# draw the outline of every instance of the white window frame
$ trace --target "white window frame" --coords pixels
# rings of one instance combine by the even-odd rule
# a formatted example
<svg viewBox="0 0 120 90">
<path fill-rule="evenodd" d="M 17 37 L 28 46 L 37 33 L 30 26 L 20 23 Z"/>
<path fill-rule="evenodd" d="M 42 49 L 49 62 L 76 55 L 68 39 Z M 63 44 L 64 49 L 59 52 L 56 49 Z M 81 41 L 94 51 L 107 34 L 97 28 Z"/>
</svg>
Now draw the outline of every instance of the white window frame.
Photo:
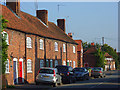
<svg viewBox="0 0 120 90">
<path fill-rule="evenodd" d="M 32 41 L 31 37 L 27 37 L 26 40 L 27 49 L 28 48 L 32 48 Z"/>
<path fill-rule="evenodd" d="M 75 46 L 73 46 L 73 53 L 75 53 Z"/>
<path fill-rule="evenodd" d="M 66 65 L 66 61 L 63 61 L 63 65 Z"/>
<path fill-rule="evenodd" d="M 58 64 L 58 60 L 55 60 L 55 66 L 59 65 Z"/>
<path fill-rule="evenodd" d="M 6 66 L 5 64 L 6 68 L 5 73 L 10 73 L 9 70 L 9 59 L 7 59 L 6 63 L 5 61 Z"/>
<path fill-rule="evenodd" d="M 40 68 L 43 67 L 44 67 L 44 60 L 40 60 Z"/>
<path fill-rule="evenodd" d="M 63 44 L 63 52 L 66 52 L 65 44 Z"/>
<path fill-rule="evenodd" d="M 40 49 L 43 50 L 44 50 L 44 45 L 43 47 L 44 43 L 43 45 L 43 41 L 44 40 L 40 39 Z"/>
<path fill-rule="evenodd" d="M 58 43 L 56 42 L 54 43 L 55 49 L 55 51 L 58 51 Z"/>
<path fill-rule="evenodd" d="M 27 62 L 27 73 L 32 73 L 32 63 L 31 59 L 28 59 Z"/>
<path fill-rule="evenodd" d="M 9 40 L 8 33 L 4 31 L 2 33 L 4 38 L 5 35 L 3 34 L 6 34 L 6 42 L 8 46 L 9 44 Z"/>
<path fill-rule="evenodd" d="M 73 63 L 73 68 L 75 68 L 76 64 L 74 60 Z"/>
</svg>

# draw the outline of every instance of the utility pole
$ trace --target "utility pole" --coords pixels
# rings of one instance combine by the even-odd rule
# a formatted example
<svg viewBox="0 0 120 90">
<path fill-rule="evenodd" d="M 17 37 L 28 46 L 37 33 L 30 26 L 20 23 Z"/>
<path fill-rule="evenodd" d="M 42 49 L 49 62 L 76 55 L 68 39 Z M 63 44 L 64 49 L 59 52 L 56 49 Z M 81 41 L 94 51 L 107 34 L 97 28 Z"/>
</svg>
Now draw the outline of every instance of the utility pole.
<svg viewBox="0 0 120 90">
<path fill-rule="evenodd" d="M 104 45 L 104 37 L 102 37 L 102 45 Z"/>
<path fill-rule="evenodd" d="M 35 10 L 38 10 L 38 4 L 37 0 L 35 0 Z"/>
</svg>

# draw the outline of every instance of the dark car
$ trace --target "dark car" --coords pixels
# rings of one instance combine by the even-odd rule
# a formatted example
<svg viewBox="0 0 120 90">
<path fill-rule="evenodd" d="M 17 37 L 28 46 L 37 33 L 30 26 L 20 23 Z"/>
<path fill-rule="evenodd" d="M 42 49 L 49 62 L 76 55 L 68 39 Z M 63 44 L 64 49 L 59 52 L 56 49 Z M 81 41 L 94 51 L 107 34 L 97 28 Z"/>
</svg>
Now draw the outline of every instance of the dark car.
<svg viewBox="0 0 120 90">
<path fill-rule="evenodd" d="M 94 77 L 99 77 L 100 75 L 101 78 L 106 76 L 102 67 L 94 67 L 91 72 L 91 76 Z"/>
<path fill-rule="evenodd" d="M 62 76 L 62 83 L 74 83 L 76 80 L 75 76 L 73 72 L 73 68 L 71 66 L 59 65 L 58 66 L 54 67 L 58 69 L 58 73 Z"/>
<path fill-rule="evenodd" d="M 86 68 L 81 68 L 77 67 L 79 68 L 74 68 L 73 71 L 77 80 L 86 80 L 87 79 L 88 81 L 89 77 L 89 73 Z"/>
</svg>

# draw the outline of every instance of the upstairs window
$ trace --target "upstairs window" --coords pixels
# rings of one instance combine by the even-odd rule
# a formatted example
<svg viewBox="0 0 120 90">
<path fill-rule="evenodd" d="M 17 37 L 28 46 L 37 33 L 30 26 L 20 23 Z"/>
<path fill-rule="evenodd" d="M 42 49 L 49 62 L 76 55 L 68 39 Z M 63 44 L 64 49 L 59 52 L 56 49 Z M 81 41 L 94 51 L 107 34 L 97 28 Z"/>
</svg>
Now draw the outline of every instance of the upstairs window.
<svg viewBox="0 0 120 90">
<path fill-rule="evenodd" d="M 40 39 L 40 49 L 43 50 L 44 49 L 43 45 L 43 41 L 44 40 Z"/>
<path fill-rule="evenodd" d="M 6 68 L 5 73 L 9 73 L 9 60 L 8 58 L 6 62 L 5 65 L 6 63 Z"/>
<path fill-rule="evenodd" d="M 55 60 L 55 68 L 58 64 L 58 60 Z"/>
<path fill-rule="evenodd" d="M 5 36 L 6 38 L 6 42 L 8 46 L 9 44 L 9 42 L 8 33 L 4 31 L 2 33 L 4 38 Z"/>
<path fill-rule="evenodd" d="M 63 52 L 66 52 L 65 44 L 63 44 Z"/>
<path fill-rule="evenodd" d="M 32 72 L 32 63 L 30 59 L 28 59 L 27 62 L 27 73 L 28 73 Z"/>
<path fill-rule="evenodd" d="M 75 68 L 76 64 L 75 60 L 74 62 L 73 60 L 73 68 Z"/>
<path fill-rule="evenodd" d="M 52 69 L 53 65 L 53 60 L 51 58 L 50 62 L 50 66 Z"/>
<path fill-rule="evenodd" d="M 54 43 L 55 49 L 55 51 L 58 51 L 58 43 L 56 42 Z"/>
<path fill-rule="evenodd" d="M 75 53 L 75 46 L 73 46 L 73 53 Z"/>
<path fill-rule="evenodd" d="M 27 37 L 26 41 L 27 39 L 27 48 L 32 48 L 32 41 L 30 37 Z"/>
</svg>

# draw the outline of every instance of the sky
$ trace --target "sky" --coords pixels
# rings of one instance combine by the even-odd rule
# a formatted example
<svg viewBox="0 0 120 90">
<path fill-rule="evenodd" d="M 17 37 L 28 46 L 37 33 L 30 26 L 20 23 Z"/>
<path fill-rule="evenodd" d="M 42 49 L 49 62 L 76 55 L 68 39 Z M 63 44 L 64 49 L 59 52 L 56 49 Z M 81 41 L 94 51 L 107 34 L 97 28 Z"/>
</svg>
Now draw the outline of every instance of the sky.
<svg viewBox="0 0 120 90">
<path fill-rule="evenodd" d="M 34 16 L 36 16 L 36 9 L 42 10 L 43 9 L 48 10 L 48 20 L 57 24 L 57 19 L 66 19 L 66 32 L 67 34 L 71 32 L 73 35 L 73 39 L 80 39 L 84 42 L 93 42 L 97 43 L 102 44 L 102 37 L 104 37 L 104 43 L 106 43 L 112 47 L 117 49 L 118 52 L 118 3 L 116 2 L 93 2 L 95 1 L 91 2 L 63 2 L 62 0 L 59 2 L 42 2 L 38 0 L 34 0 L 32 1 L 37 1 L 37 3 L 33 2 L 24 2 L 24 0 L 20 0 L 21 2 L 21 10 Z M 58 9 L 58 5 L 60 5 L 59 7 L 59 11 Z M 112 1 L 114 0 L 110 0 Z"/>
</svg>

